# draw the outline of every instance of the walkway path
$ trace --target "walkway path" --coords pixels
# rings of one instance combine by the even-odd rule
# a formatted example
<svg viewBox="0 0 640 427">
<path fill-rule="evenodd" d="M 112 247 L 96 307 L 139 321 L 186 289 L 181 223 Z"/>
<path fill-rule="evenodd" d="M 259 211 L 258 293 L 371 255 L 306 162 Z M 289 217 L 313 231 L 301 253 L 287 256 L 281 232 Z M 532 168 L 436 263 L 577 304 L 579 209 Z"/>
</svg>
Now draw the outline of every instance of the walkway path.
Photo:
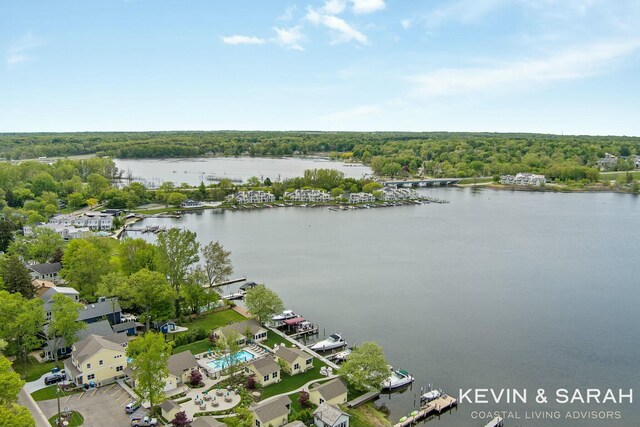
<svg viewBox="0 0 640 427">
<path fill-rule="evenodd" d="M 25 406 L 32 415 L 35 421 L 36 427 L 50 427 L 50 425 L 47 418 L 28 392 L 27 392 L 23 386 L 18 395 L 18 401 L 21 405 Z"/>
</svg>

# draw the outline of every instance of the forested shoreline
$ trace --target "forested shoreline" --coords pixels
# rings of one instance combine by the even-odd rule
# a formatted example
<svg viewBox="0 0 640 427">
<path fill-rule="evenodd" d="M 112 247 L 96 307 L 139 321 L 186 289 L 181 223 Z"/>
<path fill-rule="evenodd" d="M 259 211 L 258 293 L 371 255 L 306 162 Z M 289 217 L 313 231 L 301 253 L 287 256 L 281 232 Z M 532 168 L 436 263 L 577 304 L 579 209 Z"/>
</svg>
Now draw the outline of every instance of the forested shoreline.
<svg viewBox="0 0 640 427">
<path fill-rule="evenodd" d="M 551 180 L 597 180 L 597 161 L 608 153 L 622 158 L 615 170 L 633 170 L 633 164 L 623 158 L 640 154 L 640 138 L 620 136 L 569 136 L 516 133 L 457 133 L 435 132 L 416 133 L 398 132 L 280 132 L 234 131 L 186 132 L 5 133 L 0 135 L 0 156 L 10 160 L 44 157 L 60 157 L 89 154 L 117 158 L 163 158 L 213 156 L 287 156 L 323 153 L 335 158 L 360 161 L 371 166 L 376 174 L 390 176 L 413 175 L 419 172 L 433 177 L 467 177 L 512 174 L 523 171 L 546 174 Z"/>
</svg>

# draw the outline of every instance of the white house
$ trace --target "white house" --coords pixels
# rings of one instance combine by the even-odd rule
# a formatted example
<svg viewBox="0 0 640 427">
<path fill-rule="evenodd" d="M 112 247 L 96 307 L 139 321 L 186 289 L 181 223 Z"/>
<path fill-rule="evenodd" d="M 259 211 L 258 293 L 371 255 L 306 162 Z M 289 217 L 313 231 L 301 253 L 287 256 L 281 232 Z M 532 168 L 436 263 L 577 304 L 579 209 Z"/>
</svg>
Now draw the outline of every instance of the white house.
<svg viewBox="0 0 640 427">
<path fill-rule="evenodd" d="M 275 202 L 276 198 L 274 197 L 276 196 L 271 193 L 258 190 L 253 190 L 249 191 L 241 191 L 236 193 L 229 198 L 234 199 L 241 204 L 252 203 L 266 203 Z"/>
<path fill-rule="evenodd" d="M 326 191 L 314 189 L 297 189 L 290 192 L 285 192 L 284 197 L 285 199 L 298 202 L 328 202 L 334 199 Z"/>
<path fill-rule="evenodd" d="M 199 201 L 196 201 L 189 199 L 180 204 L 180 207 L 185 208 L 200 208 L 204 206 L 203 202 Z"/>
<path fill-rule="evenodd" d="M 369 193 L 360 192 L 358 193 L 353 193 L 349 194 L 349 200 L 348 198 L 349 203 L 353 204 L 374 202 L 376 200 L 374 196 L 373 195 Z"/>
<path fill-rule="evenodd" d="M 526 185 L 541 186 L 542 184 L 546 184 L 546 177 L 543 175 L 527 173 L 519 173 L 514 176 L 510 175 L 501 175 L 501 184 L 513 185 L 528 186 Z"/>
<path fill-rule="evenodd" d="M 335 406 L 325 403 L 321 403 L 313 414 L 314 425 L 317 427 L 349 427 L 349 418 L 350 416 Z"/>
<path fill-rule="evenodd" d="M 414 199 L 419 197 L 416 191 L 408 188 L 401 188 L 385 187 L 380 190 L 379 198 L 384 201 L 396 201 L 401 200 Z"/>
</svg>

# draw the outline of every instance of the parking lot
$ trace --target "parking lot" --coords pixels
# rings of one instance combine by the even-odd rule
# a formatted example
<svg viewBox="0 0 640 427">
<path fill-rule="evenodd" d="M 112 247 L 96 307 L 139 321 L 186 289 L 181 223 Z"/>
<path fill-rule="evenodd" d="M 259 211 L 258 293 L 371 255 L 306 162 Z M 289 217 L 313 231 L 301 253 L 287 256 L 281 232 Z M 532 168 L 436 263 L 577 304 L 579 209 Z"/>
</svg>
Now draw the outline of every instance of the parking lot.
<svg viewBox="0 0 640 427">
<path fill-rule="evenodd" d="M 97 388 L 86 392 L 72 395 L 60 399 L 60 405 L 62 410 L 67 409 L 80 412 L 84 418 L 84 426 L 95 427 L 130 426 L 130 417 L 125 413 L 124 408 L 129 402 L 133 400 L 130 395 L 126 392 L 117 384 Z M 48 419 L 57 413 L 57 403 L 54 398 L 53 400 L 37 402 Z"/>
</svg>

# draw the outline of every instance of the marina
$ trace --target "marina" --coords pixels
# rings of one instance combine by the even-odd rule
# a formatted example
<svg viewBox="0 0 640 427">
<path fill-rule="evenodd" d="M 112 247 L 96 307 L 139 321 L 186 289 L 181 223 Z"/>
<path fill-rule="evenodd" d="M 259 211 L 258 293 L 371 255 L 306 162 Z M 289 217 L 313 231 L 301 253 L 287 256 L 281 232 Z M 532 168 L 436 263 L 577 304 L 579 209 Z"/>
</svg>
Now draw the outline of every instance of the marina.
<svg viewBox="0 0 640 427">
<path fill-rule="evenodd" d="M 399 422 L 394 425 L 394 427 L 405 427 L 413 425 L 433 415 L 438 415 L 452 408 L 457 406 L 457 400 L 451 396 L 443 395 L 422 406 L 419 410 L 412 412 L 409 416 L 401 418 Z"/>
</svg>

